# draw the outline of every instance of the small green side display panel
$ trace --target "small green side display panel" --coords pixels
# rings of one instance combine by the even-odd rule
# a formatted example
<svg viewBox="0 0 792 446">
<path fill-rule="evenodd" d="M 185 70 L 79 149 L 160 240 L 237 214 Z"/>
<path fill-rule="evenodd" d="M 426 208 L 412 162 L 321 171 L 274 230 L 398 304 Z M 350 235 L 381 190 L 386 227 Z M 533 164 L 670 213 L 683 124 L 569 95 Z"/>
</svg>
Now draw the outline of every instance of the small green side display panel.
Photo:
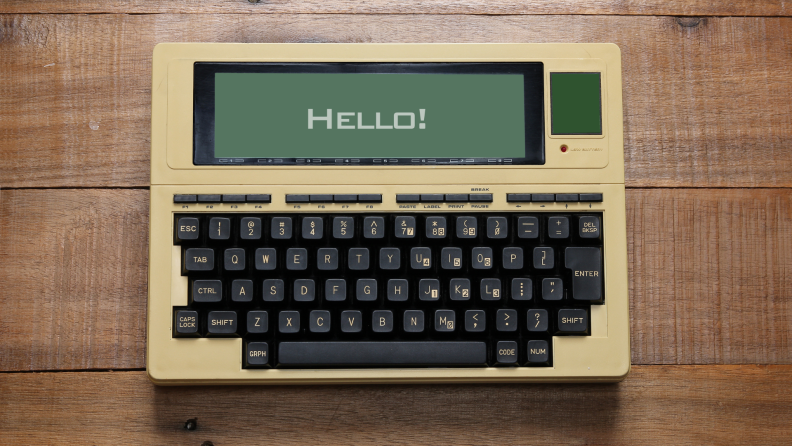
<svg viewBox="0 0 792 446">
<path fill-rule="evenodd" d="M 550 74 L 551 104 L 551 135 L 602 135 L 601 73 L 568 73 L 558 72 Z"/>
</svg>

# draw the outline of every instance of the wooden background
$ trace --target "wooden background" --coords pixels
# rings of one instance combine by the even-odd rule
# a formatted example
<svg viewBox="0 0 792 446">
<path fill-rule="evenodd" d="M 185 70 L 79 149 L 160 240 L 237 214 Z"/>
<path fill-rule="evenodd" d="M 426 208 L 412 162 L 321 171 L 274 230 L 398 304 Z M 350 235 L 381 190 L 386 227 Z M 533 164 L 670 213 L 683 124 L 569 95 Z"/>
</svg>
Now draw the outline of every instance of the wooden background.
<svg viewBox="0 0 792 446">
<path fill-rule="evenodd" d="M 416 443 L 625 444 L 789 444 L 792 433 L 792 19 L 792 0 L 597 0 L 454 1 L 370 0 L 275 0 L 252 4 L 245 0 L 3 0 L 0 4 L 0 372 L 0 441 L 4 444 L 412 444 Z M 615 42 L 622 48 L 633 371 L 623 383 L 608 385 L 458 385 L 156 388 L 145 378 L 145 352 L 151 57 L 154 44 L 173 41 L 230 42 Z M 184 422 L 197 417 L 197 430 L 184 430 Z"/>
</svg>

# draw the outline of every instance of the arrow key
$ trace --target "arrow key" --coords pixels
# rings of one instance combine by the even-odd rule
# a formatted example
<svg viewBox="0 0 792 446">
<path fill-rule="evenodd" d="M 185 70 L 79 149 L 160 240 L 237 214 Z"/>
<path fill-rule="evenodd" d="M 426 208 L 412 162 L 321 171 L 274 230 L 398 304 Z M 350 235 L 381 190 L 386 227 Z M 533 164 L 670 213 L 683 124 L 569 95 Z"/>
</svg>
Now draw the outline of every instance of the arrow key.
<svg viewBox="0 0 792 446">
<path fill-rule="evenodd" d="M 485 311 L 481 310 L 467 310 L 465 313 L 465 331 L 471 333 L 484 332 L 486 328 L 486 318 Z"/>
</svg>

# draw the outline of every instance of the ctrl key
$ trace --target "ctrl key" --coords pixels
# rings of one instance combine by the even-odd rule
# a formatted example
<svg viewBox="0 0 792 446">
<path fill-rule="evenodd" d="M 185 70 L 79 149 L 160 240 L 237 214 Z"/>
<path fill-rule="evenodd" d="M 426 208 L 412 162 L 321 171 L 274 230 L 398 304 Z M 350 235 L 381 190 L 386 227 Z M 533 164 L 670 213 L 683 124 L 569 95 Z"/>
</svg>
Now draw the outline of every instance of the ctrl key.
<svg viewBox="0 0 792 446">
<path fill-rule="evenodd" d="M 268 342 L 250 342 L 246 344 L 245 361 L 245 367 L 252 368 L 266 368 L 270 367 L 269 362 Z"/>
<path fill-rule="evenodd" d="M 173 333 L 175 337 L 182 337 L 199 336 L 198 329 L 198 311 L 190 311 L 180 310 L 175 312 L 174 321 L 174 325 L 175 329 Z"/>
</svg>

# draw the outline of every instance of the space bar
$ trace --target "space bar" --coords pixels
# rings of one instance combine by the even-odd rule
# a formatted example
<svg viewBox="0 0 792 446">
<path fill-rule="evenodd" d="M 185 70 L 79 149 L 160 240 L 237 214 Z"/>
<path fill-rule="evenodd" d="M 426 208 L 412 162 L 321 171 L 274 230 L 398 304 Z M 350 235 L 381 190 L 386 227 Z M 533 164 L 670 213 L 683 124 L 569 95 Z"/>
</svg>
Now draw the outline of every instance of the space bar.
<svg viewBox="0 0 792 446">
<path fill-rule="evenodd" d="M 485 366 L 487 358 L 485 342 L 415 342 L 280 342 L 278 350 L 278 364 L 286 366 L 301 365 L 324 366 L 370 366 L 385 365 L 396 366 L 400 365 L 411 366 L 446 366 L 450 365 Z"/>
</svg>

